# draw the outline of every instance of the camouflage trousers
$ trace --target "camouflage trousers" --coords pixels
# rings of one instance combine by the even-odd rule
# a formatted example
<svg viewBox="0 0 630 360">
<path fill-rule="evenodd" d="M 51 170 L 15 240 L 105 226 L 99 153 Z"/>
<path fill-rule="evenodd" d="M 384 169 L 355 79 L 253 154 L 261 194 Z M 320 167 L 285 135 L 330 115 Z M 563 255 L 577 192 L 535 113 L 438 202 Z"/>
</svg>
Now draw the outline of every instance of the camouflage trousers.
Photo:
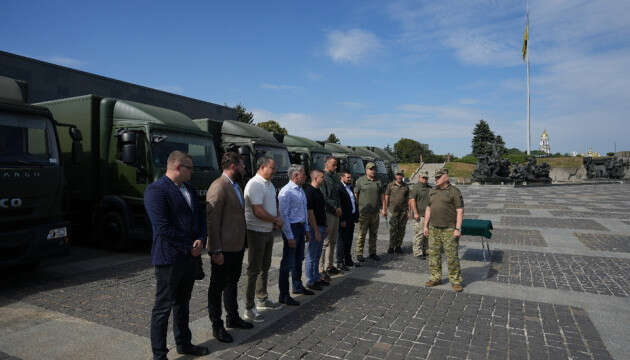
<svg viewBox="0 0 630 360">
<path fill-rule="evenodd" d="M 449 279 L 452 285 L 461 284 L 462 280 L 458 252 L 459 238 L 453 238 L 454 228 L 442 228 L 429 227 L 429 265 L 431 280 L 436 281 L 441 281 L 442 275 L 442 250 L 445 253 L 447 260 Z"/>
<path fill-rule="evenodd" d="M 424 217 L 422 217 L 418 220 L 413 220 L 414 230 L 413 253 L 414 256 L 420 256 L 424 253 L 426 256 L 427 248 L 427 239 L 424 235 L 423 229 L 424 221 Z"/>
<path fill-rule="evenodd" d="M 405 233 L 408 216 L 407 212 L 400 213 L 389 213 L 389 236 L 390 234 L 389 243 L 389 248 L 394 248 L 402 246 L 402 244 Z"/>
<path fill-rule="evenodd" d="M 366 235 L 369 230 L 369 255 L 376 254 L 376 249 L 377 235 L 379 224 L 379 213 L 377 212 L 372 214 L 370 213 L 360 213 L 359 218 L 359 236 L 356 245 L 356 256 L 363 255 L 364 246 Z"/>
</svg>

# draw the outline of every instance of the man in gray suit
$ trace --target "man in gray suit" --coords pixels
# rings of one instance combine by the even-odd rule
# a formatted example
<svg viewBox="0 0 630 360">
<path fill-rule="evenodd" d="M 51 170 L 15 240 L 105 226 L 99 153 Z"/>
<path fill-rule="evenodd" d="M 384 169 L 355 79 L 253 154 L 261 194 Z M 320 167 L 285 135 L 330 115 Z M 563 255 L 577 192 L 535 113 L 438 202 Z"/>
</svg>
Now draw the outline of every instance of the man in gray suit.
<svg viewBox="0 0 630 360">
<path fill-rule="evenodd" d="M 224 305 L 227 313 L 226 322 L 226 327 L 248 329 L 254 327 L 252 324 L 241 319 L 238 313 L 237 294 L 237 287 L 241 273 L 246 237 L 246 225 L 244 211 L 244 199 L 243 192 L 238 184 L 244 173 L 244 163 L 238 154 L 234 152 L 228 152 L 223 155 L 221 163 L 223 171 L 222 175 L 212 183 L 206 195 L 207 205 L 207 220 L 208 234 L 207 249 L 211 259 L 212 268 L 208 296 L 208 309 L 213 331 L 213 337 L 222 342 L 232 342 L 233 338 L 225 329 L 221 318 L 222 312 L 221 298 L 223 294 Z"/>
</svg>

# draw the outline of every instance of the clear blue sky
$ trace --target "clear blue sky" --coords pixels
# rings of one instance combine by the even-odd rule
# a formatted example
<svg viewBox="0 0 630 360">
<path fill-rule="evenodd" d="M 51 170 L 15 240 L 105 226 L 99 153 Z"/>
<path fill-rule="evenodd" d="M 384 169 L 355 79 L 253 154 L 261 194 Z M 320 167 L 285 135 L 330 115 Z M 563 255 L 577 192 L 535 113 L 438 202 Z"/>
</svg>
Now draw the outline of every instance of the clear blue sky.
<svg viewBox="0 0 630 360">
<path fill-rule="evenodd" d="M 348 145 L 392 145 L 403 136 L 428 144 L 437 153 L 450 152 L 460 156 L 470 152 L 471 131 L 481 117 L 512 147 L 525 148 L 525 69 L 520 55 L 524 25 L 524 2 L 503 0 L 387 1 L 269 2 L 253 1 L 231 2 L 114 1 L 104 2 L 4 0 L 0 14 L 0 40 L 2 50 L 221 104 L 235 105 L 241 103 L 254 112 L 256 121 L 274 119 L 294 134 L 317 139 L 325 138 L 332 130 Z M 554 1 L 538 0 L 530 2 L 530 44 L 532 67 L 532 149 L 538 148 L 539 134 L 545 129 L 549 132 L 552 152 L 584 152 L 589 144 L 598 152 L 611 152 L 615 141 L 619 150 L 630 150 L 628 114 L 630 110 L 630 39 L 630 1 Z"/>
</svg>

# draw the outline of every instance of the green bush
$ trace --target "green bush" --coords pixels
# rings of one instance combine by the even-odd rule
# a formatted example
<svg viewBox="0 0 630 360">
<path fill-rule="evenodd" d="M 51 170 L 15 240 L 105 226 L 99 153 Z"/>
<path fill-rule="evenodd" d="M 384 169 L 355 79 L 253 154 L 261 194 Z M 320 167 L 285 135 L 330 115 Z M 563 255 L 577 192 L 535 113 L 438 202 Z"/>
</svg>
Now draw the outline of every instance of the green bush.
<svg viewBox="0 0 630 360">
<path fill-rule="evenodd" d="M 527 161 L 527 154 L 525 153 L 522 153 L 518 154 L 511 154 L 503 155 L 502 158 L 510 160 L 513 163 L 523 163 Z"/>
<path fill-rule="evenodd" d="M 471 164 L 477 164 L 478 160 L 475 156 L 469 155 L 467 155 L 452 162 L 455 162 L 466 163 Z"/>
</svg>

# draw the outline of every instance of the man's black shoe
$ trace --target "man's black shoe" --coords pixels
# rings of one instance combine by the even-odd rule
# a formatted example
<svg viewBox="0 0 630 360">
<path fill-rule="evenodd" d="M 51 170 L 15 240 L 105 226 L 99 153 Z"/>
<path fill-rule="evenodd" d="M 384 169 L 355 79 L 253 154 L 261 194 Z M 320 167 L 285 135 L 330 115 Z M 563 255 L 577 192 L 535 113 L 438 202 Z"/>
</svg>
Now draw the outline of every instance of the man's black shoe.
<svg viewBox="0 0 630 360">
<path fill-rule="evenodd" d="M 322 288 L 318 283 L 313 283 L 315 284 L 307 284 L 307 286 L 306 286 L 308 289 L 315 290 L 319 291 L 323 289 Z"/>
<path fill-rule="evenodd" d="M 281 298 L 280 297 L 279 302 L 283 304 L 285 304 L 289 306 L 298 306 L 301 304 L 290 296 L 285 296 L 287 297 Z"/>
<path fill-rule="evenodd" d="M 387 253 L 390 254 L 394 253 L 394 248 L 390 248 L 392 247 L 388 248 Z"/>
<path fill-rule="evenodd" d="M 226 326 L 230 328 L 250 329 L 254 327 L 255 326 L 251 323 L 246 321 L 239 317 L 235 319 L 226 319 Z"/>
<path fill-rule="evenodd" d="M 334 267 L 331 267 L 326 270 L 326 272 L 329 274 L 338 274 L 339 272 L 339 270 L 338 269 Z"/>
<path fill-rule="evenodd" d="M 204 356 L 209 354 L 210 352 L 208 348 L 206 347 L 198 346 L 190 344 L 191 345 L 185 346 L 177 346 L 177 353 L 180 354 L 190 355 L 197 356 Z"/>
<path fill-rule="evenodd" d="M 221 342 L 228 343 L 234 342 L 232 336 L 228 333 L 224 327 L 220 327 L 222 328 L 213 328 L 213 334 L 214 338 Z"/>
<path fill-rule="evenodd" d="M 366 261 L 364 257 L 362 255 L 358 255 L 357 257 L 357 261 L 360 262 L 364 262 Z"/>
<path fill-rule="evenodd" d="M 350 266 L 355 266 L 355 263 L 351 260 L 345 260 L 344 263 L 347 266 L 352 267 Z"/>
<path fill-rule="evenodd" d="M 317 282 L 317 285 L 322 286 L 329 286 L 331 282 L 321 279 Z"/>
<path fill-rule="evenodd" d="M 303 288 L 303 289 L 294 290 L 293 293 L 294 294 L 312 295 L 315 293 L 307 289 Z"/>
<path fill-rule="evenodd" d="M 394 249 L 394 253 L 401 254 L 403 253 L 402 248 L 399 246 Z"/>
<path fill-rule="evenodd" d="M 372 254 L 368 257 L 371 259 L 375 261 L 380 261 L 380 257 L 379 256 L 375 254 Z"/>
<path fill-rule="evenodd" d="M 339 270 L 344 271 L 348 271 L 350 270 L 347 266 L 343 265 L 338 265 Z"/>
</svg>

